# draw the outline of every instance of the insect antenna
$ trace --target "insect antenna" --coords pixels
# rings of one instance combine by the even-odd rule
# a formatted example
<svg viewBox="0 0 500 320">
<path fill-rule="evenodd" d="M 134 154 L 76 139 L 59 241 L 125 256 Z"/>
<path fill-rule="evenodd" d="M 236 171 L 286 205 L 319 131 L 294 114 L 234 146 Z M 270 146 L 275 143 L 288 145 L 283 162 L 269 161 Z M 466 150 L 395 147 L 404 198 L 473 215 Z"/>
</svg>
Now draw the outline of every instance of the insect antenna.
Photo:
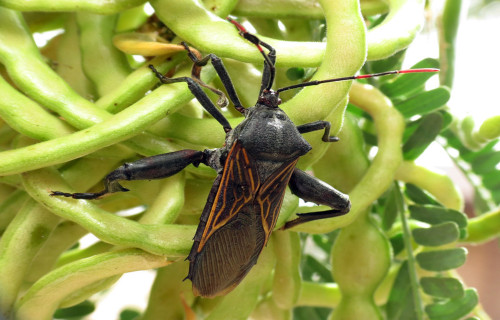
<svg viewBox="0 0 500 320">
<path fill-rule="evenodd" d="M 418 68 L 416 69 L 397 70 L 382 72 L 378 73 L 353 76 L 344 77 L 331 79 L 321 80 L 306 82 L 281 88 L 275 91 L 279 92 L 277 93 L 293 89 L 298 88 L 317 85 L 325 83 L 334 82 L 338 82 L 342 81 L 351 80 L 371 78 L 377 77 L 394 74 L 416 73 L 433 72 L 439 72 L 440 70 L 436 68 Z"/>
</svg>

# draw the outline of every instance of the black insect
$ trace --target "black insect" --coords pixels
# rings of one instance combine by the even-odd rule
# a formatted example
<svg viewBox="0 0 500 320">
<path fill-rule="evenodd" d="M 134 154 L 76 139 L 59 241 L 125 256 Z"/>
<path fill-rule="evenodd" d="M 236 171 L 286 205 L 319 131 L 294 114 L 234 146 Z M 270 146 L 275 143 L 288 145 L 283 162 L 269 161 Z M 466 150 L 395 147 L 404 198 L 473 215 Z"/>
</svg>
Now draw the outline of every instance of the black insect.
<svg viewBox="0 0 500 320">
<path fill-rule="evenodd" d="M 149 65 L 162 83 L 186 82 L 190 90 L 202 105 L 223 127 L 226 133 L 226 140 L 223 147 L 204 151 L 185 150 L 144 158 L 134 162 L 125 164 L 108 174 L 104 181 L 105 189 L 96 193 L 68 193 L 53 191 L 52 196 L 64 196 L 79 199 L 95 199 L 109 193 L 129 190 L 119 184 L 118 180 L 139 180 L 164 178 L 174 175 L 190 164 L 197 166 L 202 163 L 216 170 L 217 176 L 211 189 L 194 238 L 194 243 L 188 257 L 190 264 L 188 277 L 192 282 L 194 294 L 205 297 L 212 297 L 225 294 L 237 286 L 256 263 L 274 228 L 281 208 L 287 184 L 293 193 L 304 200 L 328 206 L 333 209 L 325 211 L 298 215 L 296 219 L 286 223 L 284 229 L 309 221 L 328 218 L 346 214 L 350 208 L 349 197 L 316 178 L 295 167 L 299 158 L 310 151 L 311 147 L 301 134 L 324 129 L 322 139 L 325 143 L 339 140 L 329 135 L 330 123 L 326 121 L 318 121 L 296 126 L 278 106 L 281 102 L 279 92 L 290 89 L 323 83 L 398 73 L 416 72 L 415 70 L 393 71 L 379 74 L 358 76 L 303 83 L 273 91 L 271 87 L 274 81 L 276 53 L 272 47 L 246 31 L 240 24 L 228 18 L 237 28 L 241 35 L 257 47 L 265 59 L 261 89 L 256 105 L 247 109 L 242 106 L 222 61 L 212 53 L 203 58 L 183 43 L 190 58 L 194 63 L 192 77 L 168 78 L 159 73 L 154 67 Z M 221 92 L 204 84 L 199 77 L 200 69 L 210 60 L 221 80 L 235 109 L 242 113 L 245 119 L 233 129 L 227 120 L 202 90 L 203 85 L 221 96 L 221 101 L 226 100 Z M 266 54 L 262 47 L 268 49 Z"/>
</svg>

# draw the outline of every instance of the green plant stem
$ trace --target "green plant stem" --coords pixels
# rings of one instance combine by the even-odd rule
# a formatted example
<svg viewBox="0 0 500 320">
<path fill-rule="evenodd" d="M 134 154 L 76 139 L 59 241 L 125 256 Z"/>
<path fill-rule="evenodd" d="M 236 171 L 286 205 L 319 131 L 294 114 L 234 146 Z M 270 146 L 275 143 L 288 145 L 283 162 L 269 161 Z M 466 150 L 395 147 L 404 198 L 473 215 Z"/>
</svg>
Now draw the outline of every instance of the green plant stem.
<svg viewBox="0 0 500 320">
<path fill-rule="evenodd" d="M 295 232 L 284 231 L 282 232 L 277 232 L 273 234 L 274 242 L 274 252 L 279 263 L 276 264 L 273 281 L 272 298 L 274 302 L 280 309 L 291 310 L 296 304 L 301 288 L 300 264 L 301 252 L 300 240 L 299 235 Z"/>
<path fill-rule="evenodd" d="M 10 127 L 23 134 L 34 139 L 42 140 L 48 140 L 69 134 L 73 132 L 72 128 L 63 121 L 51 114 L 36 103 L 16 90 L 0 76 L 0 92 L 2 92 L 2 98 L 0 101 L 0 116 Z"/>
<path fill-rule="evenodd" d="M 0 7 L 0 61 L 5 67 L 10 77 L 20 90 L 42 105 L 58 113 L 74 126 L 81 129 L 92 125 L 102 119 L 107 117 L 106 112 L 97 108 L 91 103 L 80 96 L 58 75 L 47 65 L 37 48 L 27 27 L 21 13 Z"/>
<path fill-rule="evenodd" d="M 33 258 L 29 271 L 25 274 L 24 283 L 27 285 L 31 285 L 43 276 L 52 270 L 57 266 L 58 260 L 63 254 L 81 238 L 89 232 L 72 221 L 62 221 L 54 230 L 43 246 Z"/>
<path fill-rule="evenodd" d="M 54 215 L 36 203 L 33 199 L 29 199 L 15 217 L 8 227 L 0 242 L 0 287 L 2 290 L 0 305 L 2 310 L 8 313 L 17 296 L 23 281 L 27 275 L 32 261 L 39 250 L 47 241 L 51 236 L 52 232 L 60 221 L 60 218 Z M 70 182 L 76 181 L 83 188 L 88 188 L 101 178 L 110 169 L 106 161 L 101 160 L 87 174 L 84 180 L 80 176 L 70 175 Z M 83 159 L 66 172 L 79 171 L 78 164 L 83 163 L 87 170 L 92 167 L 88 164 L 93 160 Z M 47 264 L 42 265 L 37 265 L 38 269 L 44 269 Z M 30 182 L 25 180 L 25 184 Z M 50 261 L 45 258 L 45 262 Z"/>
<path fill-rule="evenodd" d="M 389 99 L 376 89 L 368 85 L 363 85 L 358 83 L 354 83 L 350 92 L 350 96 L 351 102 L 371 115 L 376 126 L 378 138 L 378 152 L 362 179 L 349 194 L 352 205 L 349 213 L 334 219 L 329 219 L 319 222 L 315 221 L 295 227 L 293 230 L 314 233 L 325 233 L 348 225 L 354 221 L 360 213 L 365 210 L 388 189 L 394 178 L 394 174 L 402 161 L 401 144 L 404 127 L 404 121 L 402 116 L 392 105 Z"/>
<path fill-rule="evenodd" d="M 497 208 L 494 210 L 476 217 L 472 218 L 468 220 L 467 231 L 467 237 L 464 242 L 468 243 L 479 244 L 490 240 L 496 237 L 500 234 L 500 208 Z"/>
<path fill-rule="evenodd" d="M 205 7 L 206 8 L 214 13 L 220 17 L 224 18 L 230 14 L 239 1 L 237 0 L 204 0 L 203 3 Z"/>
<path fill-rule="evenodd" d="M 113 114 L 117 113 L 141 99 L 147 91 L 152 89 L 158 82 L 158 80 L 153 74 L 147 65 L 153 64 L 160 73 L 165 73 L 187 57 L 184 52 L 169 57 L 165 56 L 159 56 L 154 58 L 147 63 L 132 72 L 121 82 L 103 96 L 102 96 L 94 103 L 99 107 Z"/>
<path fill-rule="evenodd" d="M 323 62 L 311 80 L 318 80 L 339 77 L 346 74 L 353 74 L 357 72 L 364 62 L 366 54 L 365 31 L 364 23 L 359 13 L 359 4 L 355 1 L 321 1 L 327 24 L 327 46 Z M 347 101 L 347 95 L 351 86 L 351 81 L 335 83 L 307 87 L 302 90 L 290 100 L 282 105 L 282 109 L 286 112 L 295 124 L 301 124 L 324 119 L 333 120 L 330 134 L 336 134 L 340 129 Z M 321 133 L 317 132 L 304 135 L 312 147 L 312 153 L 300 160 L 299 167 L 307 167 L 312 163 L 320 158 L 322 154 L 326 151 L 327 145 L 320 140 Z M 349 62 L 343 57 L 348 57 Z M 312 101 L 311 97 L 315 97 Z"/>
<path fill-rule="evenodd" d="M 419 290 L 419 283 L 417 275 L 416 264 L 415 258 L 413 252 L 411 233 L 406 214 L 407 211 L 400 193 L 396 202 L 400 216 L 402 227 L 405 250 L 407 254 L 408 260 L 408 271 L 411 284 L 411 288 L 414 306 L 415 306 L 415 315 L 417 320 L 424 320 L 424 309 Z"/>
<path fill-rule="evenodd" d="M 71 11 L 77 9 L 83 11 L 101 14 L 111 14 L 135 7 L 145 2 L 144 0 L 111 0 L 107 1 L 91 0 L 76 0 L 78 1 L 70 0 L 55 1 L 39 0 L 23 0 L 19 1 L 15 0 L 1 0 L 0 5 L 12 9 L 20 11 L 45 11 L 52 12 L 50 11 L 62 12 Z"/>
<path fill-rule="evenodd" d="M 188 271 L 188 263 L 185 261 L 178 261 L 166 267 L 158 269 L 157 274 L 150 293 L 147 307 L 141 319 L 144 320 L 171 319 L 181 319 L 185 316 L 185 311 L 183 307 L 183 299 L 190 306 L 193 300 L 191 286 L 188 281 L 182 281 Z"/>
<path fill-rule="evenodd" d="M 162 86 L 133 105 L 115 116 L 97 124 L 85 130 L 79 131 L 70 135 L 22 148 L 2 152 L 0 158 L 0 175 L 12 174 L 68 161 L 93 152 L 111 144 L 131 138 L 162 118 L 166 113 L 190 100 L 192 96 L 184 84 L 173 84 L 166 86 Z"/>
<path fill-rule="evenodd" d="M 286 0 L 263 0 L 259 1 L 247 0 L 240 0 L 232 13 L 238 16 L 279 19 L 286 18 L 298 18 L 302 19 L 306 18 L 313 19 L 320 19 L 325 16 L 315 1 L 299 0 L 288 1 Z M 360 1 L 361 12 L 365 15 L 372 15 L 384 13 L 388 10 L 388 6 L 386 2 L 377 0 L 370 0 L 366 1 Z"/>
<path fill-rule="evenodd" d="M 301 285 L 301 291 L 297 302 L 297 306 L 306 306 L 329 307 L 333 307 L 337 306 L 341 299 L 342 295 L 337 283 L 318 283 L 303 281 Z"/>
<path fill-rule="evenodd" d="M 94 85 L 90 81 L 85 74 L 82 68 L 81 58 L 79 29 L 76 20 L 76 14 L 72 13 L 65 16 L 66 20 L 64 26 L 64 34 L 61 35 L 58 41 L 56 56 L 57 64 L 55 68 L 56 72 L 80 95 L 83 97 L 94 100 L 96 96 Z"/>
<path fill-rule="evenodd" d="M 3 233 L 17 213 L 22 206 L 24 202 L 26 202 L 29 198 L 24 190 L 16 190 L 9 195 L 0 205 L 0 234 Z"/>
<path fill-rule="evenodd" d="M 172 222 L 182 207 L 183 199 L 182 192 L 183 194 L 184 179 L 183 175 L 166 180 L 162 192 L 168 192 L 170 197 L 158 197 L 147 215 L 143 215 L 139 222 L 144 223 L 151 223 Z M 58 275 L 65 272 L 65 267 L 69 264 L 78 269 L 85 265 L 85 260 L 90 259 L 98 254 L 107 254 L 103 251 L 111 250 L 112 246 L 104 243 L 100 243 L 83 250 L 76 250 L 68 255 L 59 260 L 59 264 L 63 266 L 49 273 L 40 280 L 42 282 L 48 278 L 50 279 L 54 274 Z M 88 296 L 98 291 L 105 289 L 118 280 L 120 275 L 118 272 L 107 278 L 102 278 L 94 284 L 86 284 L 82 286 L 77 285 L 69 295 L 69 298 L 65 298 L 60 304 L 72 305 L 79 302 Z M 56 287 L 53 290 L 52 295 L 58 295 L 61 289 Z M 163 207 L 170 212 L 165 215 Z M 66 293 L 72 289 L 64 288 Z M 36 298 L 34 302 L 27 302 L 36 304 Z M 128 258 L 133 261 L 133 256 Z M 31 288 L 36 288 L 37 283 Z M 129 264 L 128 260 L 123 264 Z M 115 233 L 118 231 L 110 231 Z M 54 282 L 52 279 L 48 281 Z"/>
<path fill-rule="evenodd" d="M 151 3 L 160 19 L 180 37 L 191 43 L 196 43 L 198 49 L 207 52 L 213 53 L 221 57 L 229 57 L 245 62 L 262 63 L 262 57 L 252 44 L 241 38 L 233 25 L 207 10 L 194 0 L 174 0 L 167 3 L 162 1 L 152 1 Z M 317 66 L 321 63 L 324 52 L 324 44 L 315 42 L 300 42 L 280 41 L 263 37 L 262 40 L 273 46 L 278 53 L 277 66 Z"/>
<path fill-rule="evenodd" d="M 459 210 L 463 209 L 464 202 L 461 194 L 457 187 L 448 175 L 438 173 L 417 165 L 411 161 L 403 161 L 397 170 L 395 179 L 414 184 L 432 194 L 441 203 L 448 208 Z"/>
<path fill-rule="evenodd" d="M 8 185 L 0 183 L 0 206 L 2 205 L 3 201 L 5 201 L 16 189 Z"/>
<path fill-rule="evenodd" d="M 296 307 L 301 306 L 326 307 L 331 308 L 335 308 L 341 300 L 342 295 L 337 283 L 319 283 L 303 281 L 301 285 L 301 289 L 299 297 L 296 304 Z M 377 305 L 383 305 L 386 303 L 395 278 L 397 274 L 398 268 L 393 266 L 378 288 L 374 296 Z"/>
<path fill-rule="evenodd" d="M 176 220 L 184 204 L 185 174 L 179 173 L 161 182 L 159 191 L 156 195 L 153 203 L 147 210 L 144 215 L 140 218 L 139 222 L 143 224 L 173 224 Z"/>
<path fill-rule="evenodd" d="M 25 274 L 29 268 L 31 260 L 49 235 L 56 226 L 59 219 L 48 211 L 38 206 L 34 200 L 30 199 L 24 205 L 10 224 L 0 241 L 0 309 L 4 314 L 8 315 L 17 296 Z"/>
<path fill-rule="evenodd" d="M 99 208 L 88 201 L 82 201 L 62 199 L 55 197 L 51 197 L 47 191 L 52 189 L 63 190 L 67 187 L 58 174 L 49 168 L 25 173 L 25 189 L 30 195 L 44 206 L 54 213 L 65 219 L 76 222 L 104 241 L 112 244 L 140 248 L 154 254 L 169 256 L 185 256 L 190 249 L 192 236 L 195 230 L 195 226 L 168 225 L 143 225 L 112 214 Z"/>
<path fill-rule="evenodd" d="M 100 97 L 111 91 L 125 80 L 131 71 L 131 69 L 124 54 L 115 47 L 112 42 L 118 17 L 118 15 L 101 15 L 90 13 L 76 13 L 77 21 L 80 34 L 80 44 L 83 70 L 87 76 L 94 84 Z"/>
<path fill-rule="evenodd" d="M 423 26 L 425 20 L 424 10 L 425 0 L 389 0 L 389 13 L 385 18 L 383 22 L 367 32 L 368 52 L 367 60 L 378 60 L 386 58 L 407 47 L 412 42 Z"/>
<path fill-rule="evenodd" d="M 438 20 L 439 39 L 440 61 L 440 83 L 450 88 L 452 88 L 454 77 L 455 64 L 456 40 L 459 28 L 462 13 L 466 11 L 464 9 L 465 3 L 461 0 L 446 0 L 443 11 Z"/>
<path fill-rule="evenodd" d="M 277 306 L 275 302 L 272 297 L 267 297 L 259 302 L 259 303 L 255 309 L 251 314 L 252 319 L 259 320 L 273 319 L 280 320 L 286 320 L 292 318 L 292 309 L 283 309 Z"/>
<path fill-rule="evenodd" d="M 77 289 L 84 288 L 109 277 L 133 271 L 156 268 L 170 264 L 164 257 L 150 254 L 138 249 L 124 249 L 116 251 L 102 254 L 68 264 L 45 276 L 38 281 L 27 291 L 22 300 L 17 303 L 15 308 L 16 310 L 15 314 L 17 318 L 25 320 L 39 320 L 52 319 L 52 315 L 61 302 Z"/>
<path fill-rule="evenodd" d="M 369 210 L 366 210 L 350 225 L 342 229 L 332 248 L 332 270 L 333 276 L 339 286 L 342 296 L 339 304 L 334 310 L 330 318 L 338 320 L 347 319 L 381 319 L 381 312 L 375 303 L 375 292 L 388 272 L 391 262 L 391 249 L 387 238 L 371 219 Z"/>
</svg>

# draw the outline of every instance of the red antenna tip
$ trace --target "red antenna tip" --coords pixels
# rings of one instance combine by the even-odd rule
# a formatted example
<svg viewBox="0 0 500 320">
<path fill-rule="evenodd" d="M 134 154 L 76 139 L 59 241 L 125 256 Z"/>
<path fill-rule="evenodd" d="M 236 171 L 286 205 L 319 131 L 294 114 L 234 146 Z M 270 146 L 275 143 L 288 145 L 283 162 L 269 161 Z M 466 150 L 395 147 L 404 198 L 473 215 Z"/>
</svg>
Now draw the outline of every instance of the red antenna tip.
<svg viewBox="0 0 500 320">
<path fill-rule="evenodd" d="M 413 69 L 401 70 L 400 69 L 398 73 L 414 73 L 431 72 L 439 72 L 440 70 L 441 69 L 433 68 L 416 68 L 418 69 Z"/>
<path fill-rule="evenodd" d="M 240 32 L 242 32 L 246 33 L 247 31 L 242 25 L 233 19 L 229 17 L 226 17 L 226 21 L 227 20 L 237 27 Z"/>
</svg>

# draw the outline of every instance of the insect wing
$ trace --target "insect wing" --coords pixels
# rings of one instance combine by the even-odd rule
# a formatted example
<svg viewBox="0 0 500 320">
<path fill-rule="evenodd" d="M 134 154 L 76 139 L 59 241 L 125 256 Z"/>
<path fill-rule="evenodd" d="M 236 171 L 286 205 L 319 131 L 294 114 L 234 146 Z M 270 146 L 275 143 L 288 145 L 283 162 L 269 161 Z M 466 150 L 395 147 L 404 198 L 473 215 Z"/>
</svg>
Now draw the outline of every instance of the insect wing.
<svg viewBox="0 0 500 320">
<path fill-rule="evenodd" d="M 243 209 L 251 206 L 252 202 L 260 183 L 258 175 L 246 151 L 242 146 L 240 142 L 236 141 L 230 151 L 227 158 L 219 187 L 213 204 L 199 245 L 196 251 L 200 252 L 206 242 L 215 231 L 224 226 L 236 215 L 242 212 Z"/>
<path fill-rule="evenodd" d="M 264 231 L 266 235 L 265 244 L 276 224 L 281 208 L 285 192 L 285 189 L 293 172 L 298 159 L 295 160 L 284 164 L 269 177 L 261 186 L 255 199 L 255 204 L 259 206 L 258 210 L 260 214 Z"/>
<path fill-rule="evenodd" d="M 250 158 L 240 142 L 236 141 L 229 152 L 221 177 L 219 176 L 212 190 L 203 213 L 195 238 L 194 245 L 188 258 L 191 262 L 188 278 L 192 280 L 194 294 L 206 297 L 211 297 L 223 294 L 233 289 L 243 278 L 254 264 L 264 245 L 265 237 L 260 220 L 255 211 L 253 202 L 259 183 L 259 178 Z"/>
<path fill-rule="evenodd" d="M 233 145 L 227 157 L 221 179 L 216 180 L 217 186 L 208 202 L 210 205 L 205 208 L 189 259 L 191 263 L 188 278 L 193 282 L 193 292 L 197 295 L 208 297 L 224 294 L 232 290 L 245 276 L 255 264 L 275 225 L 282 203 L 285 189 L 295 166 L 297 160 L 283 164 L 261 185 L 255 163 L 240 142 L 236 141 Z"/>
</svg>

